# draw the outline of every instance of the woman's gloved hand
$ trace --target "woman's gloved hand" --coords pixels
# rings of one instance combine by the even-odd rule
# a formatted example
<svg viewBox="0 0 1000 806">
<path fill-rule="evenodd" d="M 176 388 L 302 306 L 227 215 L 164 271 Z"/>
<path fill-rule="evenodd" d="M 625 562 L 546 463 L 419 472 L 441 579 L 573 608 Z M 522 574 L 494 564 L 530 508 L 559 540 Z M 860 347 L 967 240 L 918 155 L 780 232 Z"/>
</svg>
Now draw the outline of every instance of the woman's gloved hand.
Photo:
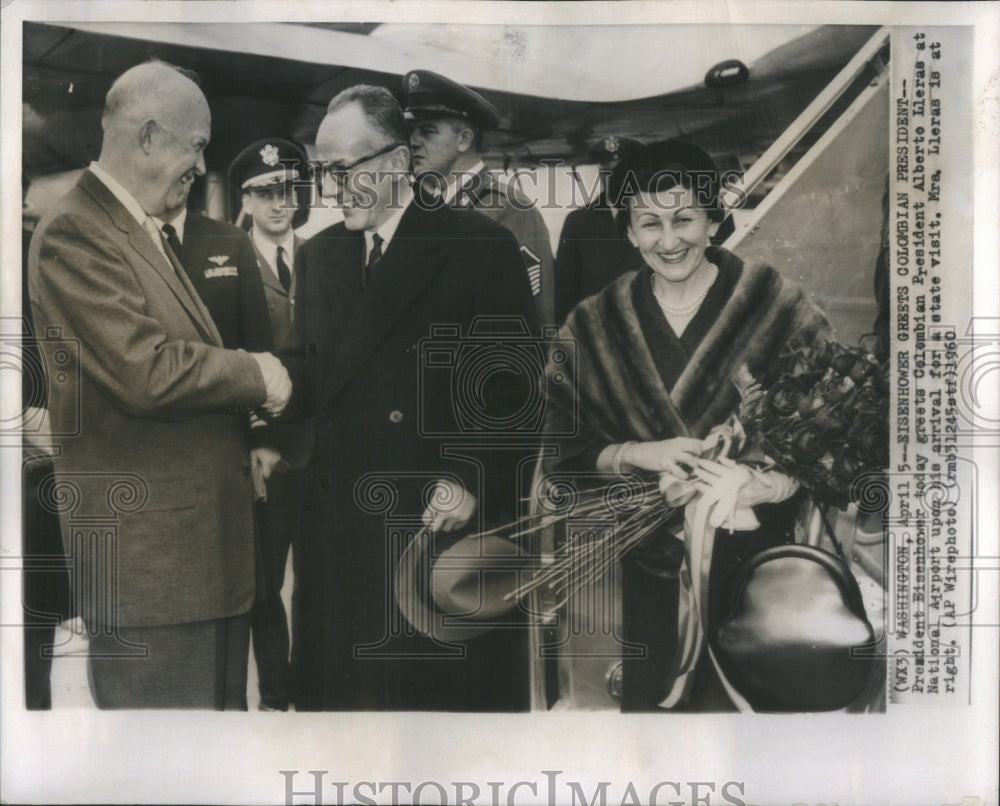
<svg viewBox="0 0 1000 806">
<path fill-rule="evenodd" d="M 750 508 L 761 503 L 776 503 L 791 497 L 799 488 L 798 481 L 776 470 L 757 470 L 723 457 L 718 462 L 699 458 L 694 473 L 698 480 L 695 484 L 706 501 L 715 504 L 708 523 L 717 528 L 724 525 L 730 530 L 758 528 L 759 524 Z"/>
</svg>

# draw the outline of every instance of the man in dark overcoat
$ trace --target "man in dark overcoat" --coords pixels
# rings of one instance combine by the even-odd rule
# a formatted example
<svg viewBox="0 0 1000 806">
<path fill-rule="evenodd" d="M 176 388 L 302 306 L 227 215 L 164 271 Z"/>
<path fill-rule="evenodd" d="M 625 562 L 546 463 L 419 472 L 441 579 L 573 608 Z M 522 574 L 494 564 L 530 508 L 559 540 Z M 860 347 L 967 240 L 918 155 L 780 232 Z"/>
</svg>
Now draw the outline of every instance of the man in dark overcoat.
<svg viewBox="0 0 1000 806">
<path fill-rule="evenodd" d="M 296 388 L 291 408 L 318 415 L 304 514 L 305 526 L 293 618 L 297 709 L 522 710 L 528 708 L 528 653 L 525 629 L 497 629 L 463 643 L 443 643 L 419 633 L 404 619 L 396 600 L 397 567 L 401 553 L 425 526 L 441 539 L 459 528 L 486 523 L 496 511 L 516 508 L 515 468 L 510 462 L 493 461 L 472 449 L 449 450 L 448 434 L 463 430 L 454 411 L 491 414 L 489 382 L 472 394 L 452 384 L 472 327 L 475 317 L 505 317 L 527 333 L 535 329 L 531 294 L 514 238 L 485 219 L 472 226 L 465 214 L 440 205 L 425 207 L 414 200 L 408 173 L 410 154 L 403 111 L 387 89 L 357 85 L 333 98 L 317 135 L 317 151 L 325 163 L 324 190 L 342 205 L 345 221 L 315 235 L 297 252 L 295 329 L 302 356 L 287 358 Z"/>
</svg>

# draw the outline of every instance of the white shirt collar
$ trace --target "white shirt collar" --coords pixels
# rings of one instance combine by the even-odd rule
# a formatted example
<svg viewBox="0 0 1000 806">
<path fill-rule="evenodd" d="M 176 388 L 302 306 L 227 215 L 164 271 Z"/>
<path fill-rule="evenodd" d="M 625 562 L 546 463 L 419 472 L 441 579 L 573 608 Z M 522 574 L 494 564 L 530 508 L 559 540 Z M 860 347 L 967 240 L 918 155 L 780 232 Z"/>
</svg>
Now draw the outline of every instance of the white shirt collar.
<svg viewBox="0 0 1000 806">
<path fill-rule="evenodd" d="M 468 170 L 461 172 L 462 183 L 462 187 L 466 186 L 472 181 L 472 177 L 486 168 L 484 162 L 480 160 Z M 445 193 L 445 203 L 450 204 L 454 199 L 457 193 L 458 183 L 453 173 L 452 179 L 450 180 Z"/>
<path fill-rule="evenodd" d="M 144 226 L 148 216 L 140 204 L 131 193 L 106 171 L 94 161 L 89 164 L 89 169 L 112 193 L 133 217 L 140 226 Z"/>
<path fill-rule="evenodd" d="M 277 261 L 277 250 L 280 245 L 284 249 L 286 257 L 286 264 L 291 267 L 294 254 L 294 231 L 290 229 L 284 240 L 280 244 L 276 244 L 272 241 L 258 234 L 258 230 L 253 226 L 250 231 L 250 236 L 259 251 L 274 275 L 278 278 Z"/>
<path fill-rule="evenodd" d="M 184 229 L 188 210 L 185 206 L 181 211 L 174 219 L 169 222 L 165 222 L 158 218 L 154 219 L 158 227 L 162 232 L 164 226 L 168 223 L 172 226 L 176 233 L 179 242 L 183 245 L 184 239 Z"/>
</svg>

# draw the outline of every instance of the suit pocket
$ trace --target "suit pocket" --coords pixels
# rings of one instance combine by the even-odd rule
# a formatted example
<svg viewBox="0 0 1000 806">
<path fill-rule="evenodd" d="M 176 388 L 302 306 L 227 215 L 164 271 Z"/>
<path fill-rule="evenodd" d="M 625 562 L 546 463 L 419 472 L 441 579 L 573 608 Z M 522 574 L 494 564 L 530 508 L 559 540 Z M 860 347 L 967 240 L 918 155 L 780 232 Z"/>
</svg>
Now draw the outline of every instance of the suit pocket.
<svg viewBox="0 0 1000 806">
<path fill-rule="evenodd" d="M 136 510 L 140 513 L 149 512 L 161 512 L 190 509 L 196 506 L 201 496 L 204 484 L 195 479 L 152 479 L 147 482 L 148 494 L 146 505 Z"/>
</svg>

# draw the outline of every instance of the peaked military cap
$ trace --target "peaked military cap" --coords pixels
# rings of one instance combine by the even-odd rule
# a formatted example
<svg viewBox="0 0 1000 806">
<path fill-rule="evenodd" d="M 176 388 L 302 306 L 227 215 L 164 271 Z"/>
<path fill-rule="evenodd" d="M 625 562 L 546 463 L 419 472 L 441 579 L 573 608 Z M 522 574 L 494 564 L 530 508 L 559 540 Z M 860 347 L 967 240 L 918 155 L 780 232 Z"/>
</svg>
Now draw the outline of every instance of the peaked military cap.
<svg viewBox="0 0 1000 806">
<path fill-rule="evenodd" d="M 257 141 L 243 149 L 232 162 L 228 172 L 228 180 L 231 187 L 242 190 L 253 188 L 261 188 L 295 181 L 303 177 L 307 170 L 308 157 L 303 149 L 293 142 L 279 138 L 272 138 Z"/>
<path fill-rule="evenodd" d="M 500 115 L 494 106 L 476 92 L 442 75 L 426 70 L 412 70 L 403 77 L 403 90 L 406 96 L 405 115 L 407 120 L 450 117 L 468 120 L 483 131 L 496 129 L 500 124 Z"/>
<path fill-rule="evenodd" d="M 641 141 L 636 139 L 614 135 L 610 135 L 594 142 L 587 151 L 587 163 L 607 164 L 631 157 L 645 144 Z"/>
</svg>

